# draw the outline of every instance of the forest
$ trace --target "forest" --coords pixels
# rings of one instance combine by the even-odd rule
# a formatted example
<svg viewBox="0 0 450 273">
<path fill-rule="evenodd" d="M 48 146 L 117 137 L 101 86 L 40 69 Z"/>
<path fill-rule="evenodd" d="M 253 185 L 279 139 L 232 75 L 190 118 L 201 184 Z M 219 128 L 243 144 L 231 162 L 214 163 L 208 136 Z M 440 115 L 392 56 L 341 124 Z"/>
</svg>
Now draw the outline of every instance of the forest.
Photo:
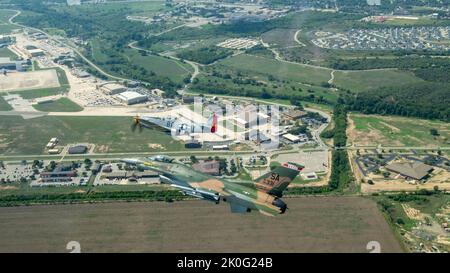
<svg viewBox="0 0 450 273">
<path fill-rule="evenodd" d="M 396 87 L 382 88 L 377 90 L 359 93 L 354 95 L 350 94 L 345 95 L 341 102 L 345 103 L 351 111 L 358 111 L 367 114 L 374 114 L 395 115 L 416 117 L 430 119 L 439 119 L 448 122 L 450 121 L 450 89 L 449 84 L 425 82 L 411 85 L 404 85 Z"/>
</svg>

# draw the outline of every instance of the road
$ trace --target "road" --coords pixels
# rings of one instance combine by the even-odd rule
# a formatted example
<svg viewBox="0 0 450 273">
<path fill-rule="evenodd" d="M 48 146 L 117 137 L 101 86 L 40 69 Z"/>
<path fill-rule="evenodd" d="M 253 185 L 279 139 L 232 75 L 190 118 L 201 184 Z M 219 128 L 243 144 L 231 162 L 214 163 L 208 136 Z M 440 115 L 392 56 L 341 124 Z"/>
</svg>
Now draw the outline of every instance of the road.
<svg viewBox="0 0 450 273">
<path fill-rule="evenodd" d="M 92 62 L 86 57 L 76 48 L 60 40 L 55 38 L 51 35 L 44 31 L 40 29 L 28 26 L 22 25 L 13 21 L 14 19 L 15 18 L 21 14 L 21 11 L 17 10 L 12 10 L 8 9 L 6 10 L 14 11 L 17 13 L 16 14 L 9 18 L 8 22 L 13 25 L 23 28 L 26 28 L 34 30 L 42 33 L 48 37 L 50 41 L 51 40 L 70 49 L 84 60 L 89 65 L 98 71 L 103 75 L 110 78 L 121 81 L 132 81 L 132 79 L 124 78 L 115 76 L 106 72 L 102 69 Z M 142 83 L 148 84 L 150 84 L 146 82 Z"/>
<path fill-rule="evenodd" d="M 299 42 L 298 35 L 299 34 L 301 30 L 297 30 L 295 34 L 294 35 L 294 40 L 301 46 L 306 46 L 305 44 L 300 41 Z"/>
</svg>

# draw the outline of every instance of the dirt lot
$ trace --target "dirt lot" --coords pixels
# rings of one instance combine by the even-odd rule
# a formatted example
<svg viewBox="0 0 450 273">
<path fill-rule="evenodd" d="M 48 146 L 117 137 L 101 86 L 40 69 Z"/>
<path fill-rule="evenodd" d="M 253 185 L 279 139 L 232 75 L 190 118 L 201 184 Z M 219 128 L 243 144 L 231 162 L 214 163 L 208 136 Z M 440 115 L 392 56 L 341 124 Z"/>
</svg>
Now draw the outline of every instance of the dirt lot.
<svg viewBox="0 0 450 273">
<path fill-rule="evenodd" d="M 368 252 L 365 247 L 369 241 L 379 241 L 383 252 L 402 252 L 401 247 L 373 201 L 358 197 L 304 197 L 286 199 L 290 208 L 286 214 L 275 217 L 269 217 L 254 213 L 241 215 L 229 213 L 229 204 L 223 203 L 217 205 L 200 200 L 169 203 L 160 202 L 148 203 L 119 203 L 64 205 L 0 208 L 0 252 L 67 252 L 66 245 L 69 241 L 78 241 L 81 245 L 81 252 L 267 252 Z"/>
<path fill-rule="evenodd" d="M 5 76 L 0 74 L 0 92 L 5 91 L 15 91 L 37 89 L 59 87 L 60 85 L 56 71 L 57 70 L 43 70 L 39 71 L 18 73 L 10 73 Z"/>
</svg>

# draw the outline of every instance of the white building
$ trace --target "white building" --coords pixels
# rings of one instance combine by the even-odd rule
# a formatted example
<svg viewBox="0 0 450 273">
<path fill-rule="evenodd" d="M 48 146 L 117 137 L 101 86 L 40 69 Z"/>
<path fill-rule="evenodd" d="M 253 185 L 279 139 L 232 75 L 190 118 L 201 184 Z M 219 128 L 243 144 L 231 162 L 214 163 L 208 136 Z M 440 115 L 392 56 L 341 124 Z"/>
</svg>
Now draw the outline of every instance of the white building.
<svg viewBox="0 0 450 273">
<path fill-rule="evenodd" d="M 288 134 L 290 133 L 283 135 L 283 138 L 293 143 L 297 143 L 300 142 L 300 138 L 299 137 L 292 134 Z"/>
<path fill-rule="evenodd" d="M 29 48 L 28 53 L 30 57 L 35 57 L 42 56 L 46 53 L 42 50 L 40 49 L 30 49 Z"/>
<path fill-rule="evenodd" d="M 140 94 L 136 92 L 130 91 L 125 91 L 127 92 L 123 92 L 117 95 L 116 98 L 125 103 L 129 105 L 139 103 L 144 102 L 148 100 L 148 97 L 145 95 Z"/>
<path fill-rule="evenodd" d="M 237 117 L 234 119 L 237 125 L 243 128 L 249 128 L 249 122 L 241 118 Z"/>
<path fill-rule="evenodd" d="M 313 180 L 318 179 L 318 177 L 316 173 L 315 172 L 311 172 L 309 173 L 302 173 L 301 175 L 304 180 Z"/>
</svg>

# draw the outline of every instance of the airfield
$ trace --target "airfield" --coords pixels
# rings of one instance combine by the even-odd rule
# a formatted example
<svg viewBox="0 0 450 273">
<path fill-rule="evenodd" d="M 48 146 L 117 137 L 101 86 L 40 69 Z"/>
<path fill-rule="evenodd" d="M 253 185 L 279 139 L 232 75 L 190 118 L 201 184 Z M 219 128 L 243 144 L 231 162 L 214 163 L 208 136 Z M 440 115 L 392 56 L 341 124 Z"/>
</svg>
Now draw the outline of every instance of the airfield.
<svg viewBox="0 0 450 273">
<path fill-rule="evenodd" d="M 289 208 L 286 214 L 275 217 L 267 217 L 255 212 L 243 215 L 230 213 L 228 204 L 223 202 L 218 205 L 203 201 L 184 201 L 171 203 L 159 202 L 85 204 L 0 208 L 0 252 L 68 252 L 65 245 L 70 241 L 78 241 L 81 245 L 81 252 L 271 252 L 282 253 L 293 252 L 370 252 L 366 248 L 368 241 L 379 241 L 382 252 L 402 252 L 403 250 L 386 221 L 372 200 L 359 197 L 301 197 L 297 198 L 286 198 Z"/>
<path fill-rule="evenodd" d="M 46 88 L 50 88 L 59 87 L 60 85 L 56 71 L 57 70 L 43 70 L 39 71 L 35 71 L 26 73 L 10 73 L 7 75 L 0 75 L 0 92 L 16 91 L 25 90 Z"/>
</svg>

